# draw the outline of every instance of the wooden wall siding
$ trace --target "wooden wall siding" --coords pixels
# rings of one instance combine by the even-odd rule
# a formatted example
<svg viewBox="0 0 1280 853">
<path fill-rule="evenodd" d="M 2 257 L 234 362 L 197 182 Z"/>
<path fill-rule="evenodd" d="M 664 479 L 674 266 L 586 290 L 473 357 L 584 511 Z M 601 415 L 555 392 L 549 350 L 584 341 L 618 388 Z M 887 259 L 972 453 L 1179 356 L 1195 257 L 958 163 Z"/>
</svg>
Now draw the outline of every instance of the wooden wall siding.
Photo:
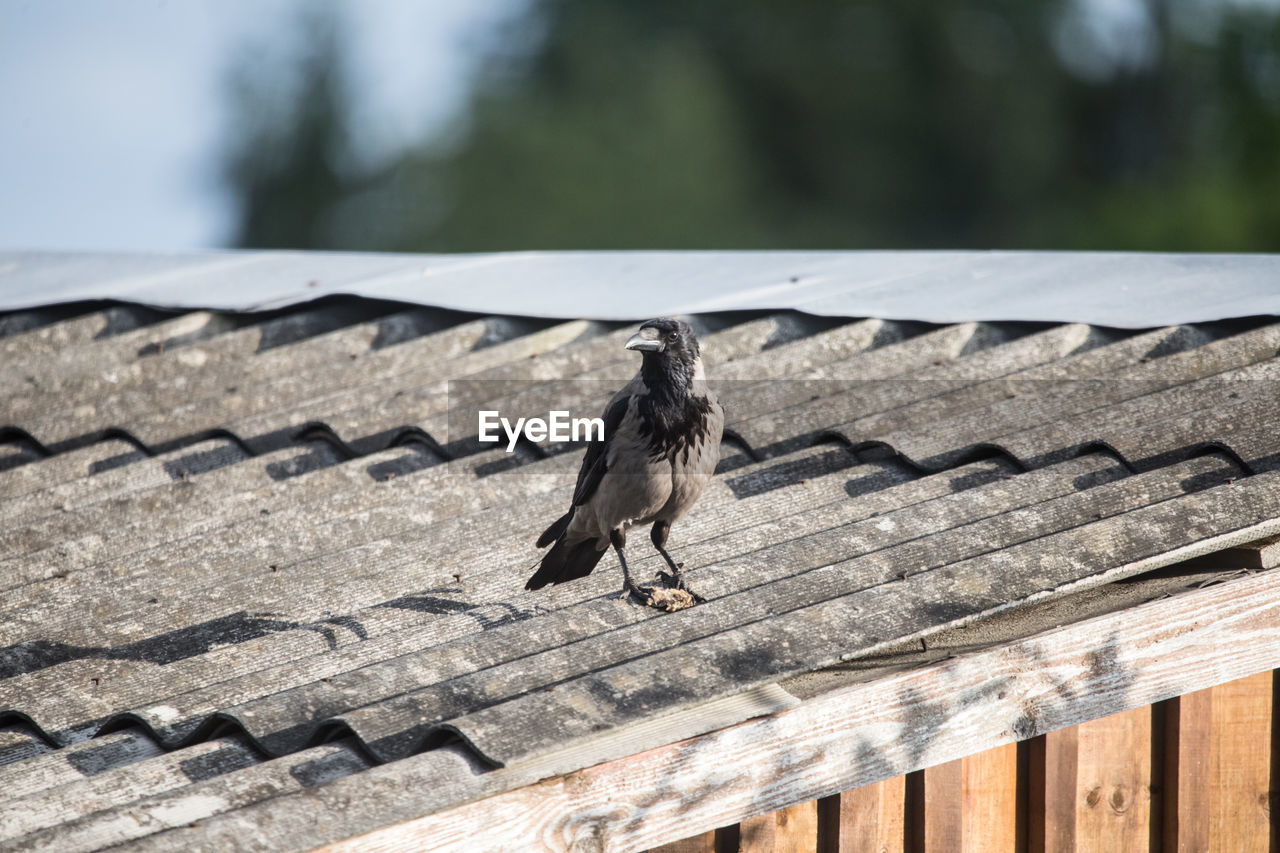
<svg viewBox="0 0 1280 853">
<path fill-rule="evenodd" d="M 1277 742 L 1279 669 L 1234 681 L 1150 706 L 1136 708 L 818 800 L 752 818 L 742 823 L 654 849 L 656 853 L 981 853 L 985 851 L 1119 853 L 1277 853 L 1280 849 L 1280 812 L 1275 808 L 1280 786 L 1280 746 Z"/>
</svg>

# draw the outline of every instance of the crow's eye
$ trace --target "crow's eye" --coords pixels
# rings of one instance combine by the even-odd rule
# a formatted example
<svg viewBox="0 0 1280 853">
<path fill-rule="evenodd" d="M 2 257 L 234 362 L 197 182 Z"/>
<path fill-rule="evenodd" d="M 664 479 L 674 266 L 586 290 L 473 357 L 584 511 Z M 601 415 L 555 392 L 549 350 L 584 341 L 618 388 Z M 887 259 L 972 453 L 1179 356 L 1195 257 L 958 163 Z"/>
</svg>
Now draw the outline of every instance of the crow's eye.
<svg viewBox="0 0 1280 853">
<path fill-rule="evenodd" d="M 674 332 L 670 332 L 672 333 L 668 333 L 667 338 L 668 342 L 674 343 L 678 338 L 678 333 Z"/>
</svg>

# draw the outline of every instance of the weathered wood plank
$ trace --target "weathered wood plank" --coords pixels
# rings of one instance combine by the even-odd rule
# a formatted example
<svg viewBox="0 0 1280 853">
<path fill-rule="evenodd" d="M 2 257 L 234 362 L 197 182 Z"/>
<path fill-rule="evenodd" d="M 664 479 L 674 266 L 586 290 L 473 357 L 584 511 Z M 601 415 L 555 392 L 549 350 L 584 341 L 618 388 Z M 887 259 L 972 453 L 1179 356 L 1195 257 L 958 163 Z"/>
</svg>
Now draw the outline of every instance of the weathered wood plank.
<svg viewBox="0 0 1280 853">
<path fill-rule="evenodd" d="M 1208 781 L 1211 803 L 1208 849 L 1239 851 L 1243 853 L 1264 853 L 1270 849 L 1271 789 L 1274 783 L 1270 776 L 1272 760 L 1273 672 L 1265 672 L 1214 687 L 1211 693 L 1212 714 L 1211 765 Z"/>
<path fill-rule="evenodd" d="M 456 776 L 443 772 L 445 754 L 429 753 L 365 772 L 358 785 L 343 779 L 310 794 L 258 804 L 155 839 L 141 850 L 196 844 L 217 847 L 267 827 L 298 850 L 350 835 L 332 850 L 386 851 L 425 847 L 440 850 L 476 850 L 476 827 L 485 827 L 485 849 L 521 849 L 528 839 L 555 837 L 566 850 L 575 837 L 603 839 L 613 851 L 638 850 L 731 823 L 761 811 L 859 786 L 996 746 L 1280 666 L 1280 639 L 1273 627 L 1280 616 L 1280 578 L 1265 573 L 1196 590 L 1046 632 L 1021 641 L 837 689 L 777 715 L 533 784 L 574 766 L 567 756 L 476 776 L 461 766 Z M 362 806 L 355 791 L 399 791 L 397 797 Z M 930 713 L 926 717 L 902 715 L 903 702 Z M 611 808 L 604 814 L 595 806 L 607 801 Z"/>
</svg>

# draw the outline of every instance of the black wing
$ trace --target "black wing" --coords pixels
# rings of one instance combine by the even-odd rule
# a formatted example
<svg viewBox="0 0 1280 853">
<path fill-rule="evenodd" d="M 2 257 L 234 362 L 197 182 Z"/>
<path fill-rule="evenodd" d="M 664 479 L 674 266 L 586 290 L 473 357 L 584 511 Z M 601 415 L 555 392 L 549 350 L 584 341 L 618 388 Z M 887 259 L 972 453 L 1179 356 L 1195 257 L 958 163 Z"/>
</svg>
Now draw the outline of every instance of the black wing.
<svg viewBox="0 0 1280 853">
<path fill-rule="evenodd" d="M 578 476 L 573 501 L 568 512 L 550 525 L 540 536 L 536 544 L 540 548 L 561 540 L 573 519 L 576 508 L 588 501 L 595 492 L 607 469 L 608 448 L 627 412 L 631 396 L 625 389 L 611 401 L 604 414 L 604 435 L 602 439 L 589 442 Z M 559 569 L 550 569 L 553 575 L 558 576 Z M 531 584 L 540 579 L 542 575 L 536 575 Z M 589 565 L 583 573 L 591 571 Z M 559 565 L 555 560 L 552 564 Z"/>
<path fill-rule="evenodd" d="M 572 505 L 580 506 L 587 502 L 595 492 L 607 468 L 607 450 L 626 414 L 631 398 L 630 394 L 621 394 L 611 402 L 604 414 L 604 435 L 603 440 L 590 441 L 579 472 Z"/>
</svg>

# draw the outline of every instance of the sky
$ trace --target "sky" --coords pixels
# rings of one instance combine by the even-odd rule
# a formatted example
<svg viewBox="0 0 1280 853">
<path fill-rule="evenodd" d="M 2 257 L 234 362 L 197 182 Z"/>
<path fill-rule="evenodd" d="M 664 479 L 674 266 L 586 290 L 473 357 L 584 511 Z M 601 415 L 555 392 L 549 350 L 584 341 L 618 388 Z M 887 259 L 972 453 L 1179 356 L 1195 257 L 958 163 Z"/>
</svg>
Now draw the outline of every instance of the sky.
<svg viewBox="0 0 1280 853">
<path fill-rule="evenodd" d="M 233 209 L 218 180 L 219 154 L 229 129 L 230 109 L 225 95 L 230 65 L 243 50 L 289 50 L 293 44 L 298 0 L 0 0 L 0 249 L 165 251 L 225 246 L 233 229 Z M 349 31 L 362 145 L 370 155 L 392 151 L 438 128 L 461 109 L 478 60 L 476 48 L 495 27 L 524 9 L 521 0 L 335 0 Z"/>
</svg>

